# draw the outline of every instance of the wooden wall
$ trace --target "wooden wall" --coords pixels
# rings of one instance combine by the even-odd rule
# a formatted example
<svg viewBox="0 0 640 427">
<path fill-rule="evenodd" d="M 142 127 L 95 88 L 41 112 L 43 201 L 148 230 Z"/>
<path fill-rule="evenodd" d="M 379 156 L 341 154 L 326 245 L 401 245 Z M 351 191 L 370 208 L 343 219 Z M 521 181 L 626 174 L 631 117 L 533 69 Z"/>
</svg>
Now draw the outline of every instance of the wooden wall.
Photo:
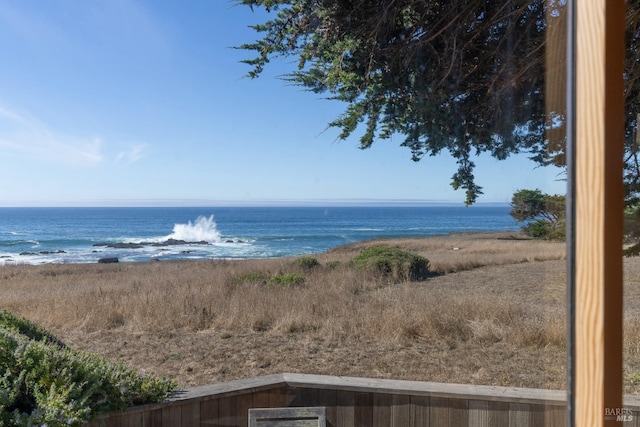
<svg viewBox="0 0 640 427">
<path fill-rule="evenodd" d="M 93 421 L 88 426 L 120 427 L 137 426 L 143 427 L 192 426 L 244 427 L 248 425 L 248 408 L 323 406 L 327 408 L 327 422 L 330 427 L 369 427 L 384 426 L 405 427 L 420 426 L 509 427 L 566 426 L 566 397 L 564 391 L 528 389 L 356 378 L 293 374 L 282 374 L 199 387 L 180 392 L 163 404 L 134 408 Z M 624 423 L 625 427 L 640 427 L 640 398 L 627 397 L 624 408 L 634 410 L 634 420 Z"/>
</svg>

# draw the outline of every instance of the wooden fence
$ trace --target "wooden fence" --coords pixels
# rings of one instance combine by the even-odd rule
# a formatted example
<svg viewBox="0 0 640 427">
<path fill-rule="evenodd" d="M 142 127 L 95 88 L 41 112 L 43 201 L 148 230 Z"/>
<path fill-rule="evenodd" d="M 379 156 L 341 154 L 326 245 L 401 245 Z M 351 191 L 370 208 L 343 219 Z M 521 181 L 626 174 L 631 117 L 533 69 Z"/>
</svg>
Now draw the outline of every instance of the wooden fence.
<svg viewBox="0 0 640 427">
<path fill-rule="evenodd" d="M 280 374 L 193 388 L 178 392 L 163 404 L 136 407 L 92 421 L 88 426 L 121 427 L 165 427 L 170 426 L 247 427 L 249 408 L 303 407 L 325 407 L 327 426 L 336 427 L 410 427 L 415 426 L 436 427 L 511 427 L 566 426 L 566 395 L 564 391 L 387 380 L 296 374 Z M 624 408 L 611 408 L 610 416 L 623 415 L 625 427 L 640 427 L 640 397 L 626 396 Z"/>
</svg>

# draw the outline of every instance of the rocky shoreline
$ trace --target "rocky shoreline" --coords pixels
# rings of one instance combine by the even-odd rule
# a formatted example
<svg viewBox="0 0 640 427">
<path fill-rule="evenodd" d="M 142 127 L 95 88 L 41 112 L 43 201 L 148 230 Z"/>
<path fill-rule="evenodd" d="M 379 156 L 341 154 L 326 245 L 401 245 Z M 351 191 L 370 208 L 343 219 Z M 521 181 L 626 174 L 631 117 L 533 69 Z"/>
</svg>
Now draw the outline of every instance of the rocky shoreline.
<svg viewBox="0 0 640 427">
<path fill-rule="evenodd" d="M 161 242 L 150 242 L 128 243 L 124 242 L 116 243 L 109 243 L 105 242 L 97 243 L 93 244 L 94 247 L 102 247 L 118 249 L 139 249 L 146 246 L 161 247 L 183 245 L 210 245 L 210 243 L 206 241 L 188 242 L 183 240 L 173 239 L 168 239 Z"/>
<path fill-rule="evenodd" d="M 147 247 L 166 248 L 178 246 L 188 246 L 195 247 L 210 246 L 219 243 L 239 243 L 237 244 L 248 243 L 240 239 L 228 239 L 221 242 L 209 242 L 204 240 L 198 241 L 189 241 L 170 238 L 163 241 L 118 242 L 99 242 L 92 245 L 95 249 L 91 252 L 95 253 L 101 253 L 103 249 L 135 250 Z M 30 251 L 26 251 L 13 255 L 2 255 L 0 258 L 4 263 L 14 263 L 19 262 L 16 257 L 34 257 L 42 255 L 68 254 L 65 250 L 58 249 L 56 250 Z M 118 257 L 112 256 L 108 256 L 110 257 L 97 259 L 98 262 L 117 262 Z M 179 253 L 185 254 L 192 253 L 195 249 L 191 250 L 187 249 Z M 167 249 L 159 249 L 162 251 Z"/>
<path fill-rule="evenodd" d="M 62 254 L 67 253 L 66 251 L 62 250 L 57 250 L 53 251 L 49 251 L 31 252 L 28 251 L 22 252 L 18 255 L 24 256 L 33 255 L 43 255 L 58 254 Z M 5 258 L 9 258 L 9 256 L 5 256 Z"/>
</svg>

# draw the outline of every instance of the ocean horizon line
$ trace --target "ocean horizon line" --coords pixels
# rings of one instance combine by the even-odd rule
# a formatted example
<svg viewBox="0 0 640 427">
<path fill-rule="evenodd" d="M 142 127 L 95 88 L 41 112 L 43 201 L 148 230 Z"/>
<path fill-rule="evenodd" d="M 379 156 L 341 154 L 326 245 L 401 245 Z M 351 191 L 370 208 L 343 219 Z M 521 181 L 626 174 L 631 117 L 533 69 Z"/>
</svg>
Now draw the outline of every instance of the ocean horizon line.
<svg viewBox="0 0 640 427">
<path fill-rule="evenodd" d="M 104 199 L 73 201 L 66 200 L 54 201 L 10 201 L 0 202 L 0 208 L 104 208 L 115 207 L 119 208 L 152 207 L 180 207 L 184 208 L 195 207 L 342 207 L 435 207 L 440 206 L 445 207 L 464 206 L 463 201 L 408 199 L 377 199 L 361 198 L 359 199 L 276 199 L 254 200 L 227 200 L 205 199 Z M 509 202 L 486 201 L 488 202 L 477 202 L 471 207 L 494 206 L 508 206 Z"/>
</svg>

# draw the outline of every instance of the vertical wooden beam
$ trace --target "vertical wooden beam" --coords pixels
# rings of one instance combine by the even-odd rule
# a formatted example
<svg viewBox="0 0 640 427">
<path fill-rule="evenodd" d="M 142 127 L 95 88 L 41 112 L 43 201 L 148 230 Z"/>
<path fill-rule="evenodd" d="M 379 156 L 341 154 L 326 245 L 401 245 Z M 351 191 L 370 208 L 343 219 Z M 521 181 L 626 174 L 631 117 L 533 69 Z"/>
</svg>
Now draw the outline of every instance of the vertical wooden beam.
<svg viewBox="0 0 640 427">
<path fill-rule="evenodd" d="M 625 0 L 576 0 L 576 132 L 575 155 L 575 299 L 575 426 L 596 426 L 619 425 L 608 413 L 622 408 L 622 278 L 623 196 L 622 171 L 624 136 L 624 108 L 623 89 Z"/>
</svg>

